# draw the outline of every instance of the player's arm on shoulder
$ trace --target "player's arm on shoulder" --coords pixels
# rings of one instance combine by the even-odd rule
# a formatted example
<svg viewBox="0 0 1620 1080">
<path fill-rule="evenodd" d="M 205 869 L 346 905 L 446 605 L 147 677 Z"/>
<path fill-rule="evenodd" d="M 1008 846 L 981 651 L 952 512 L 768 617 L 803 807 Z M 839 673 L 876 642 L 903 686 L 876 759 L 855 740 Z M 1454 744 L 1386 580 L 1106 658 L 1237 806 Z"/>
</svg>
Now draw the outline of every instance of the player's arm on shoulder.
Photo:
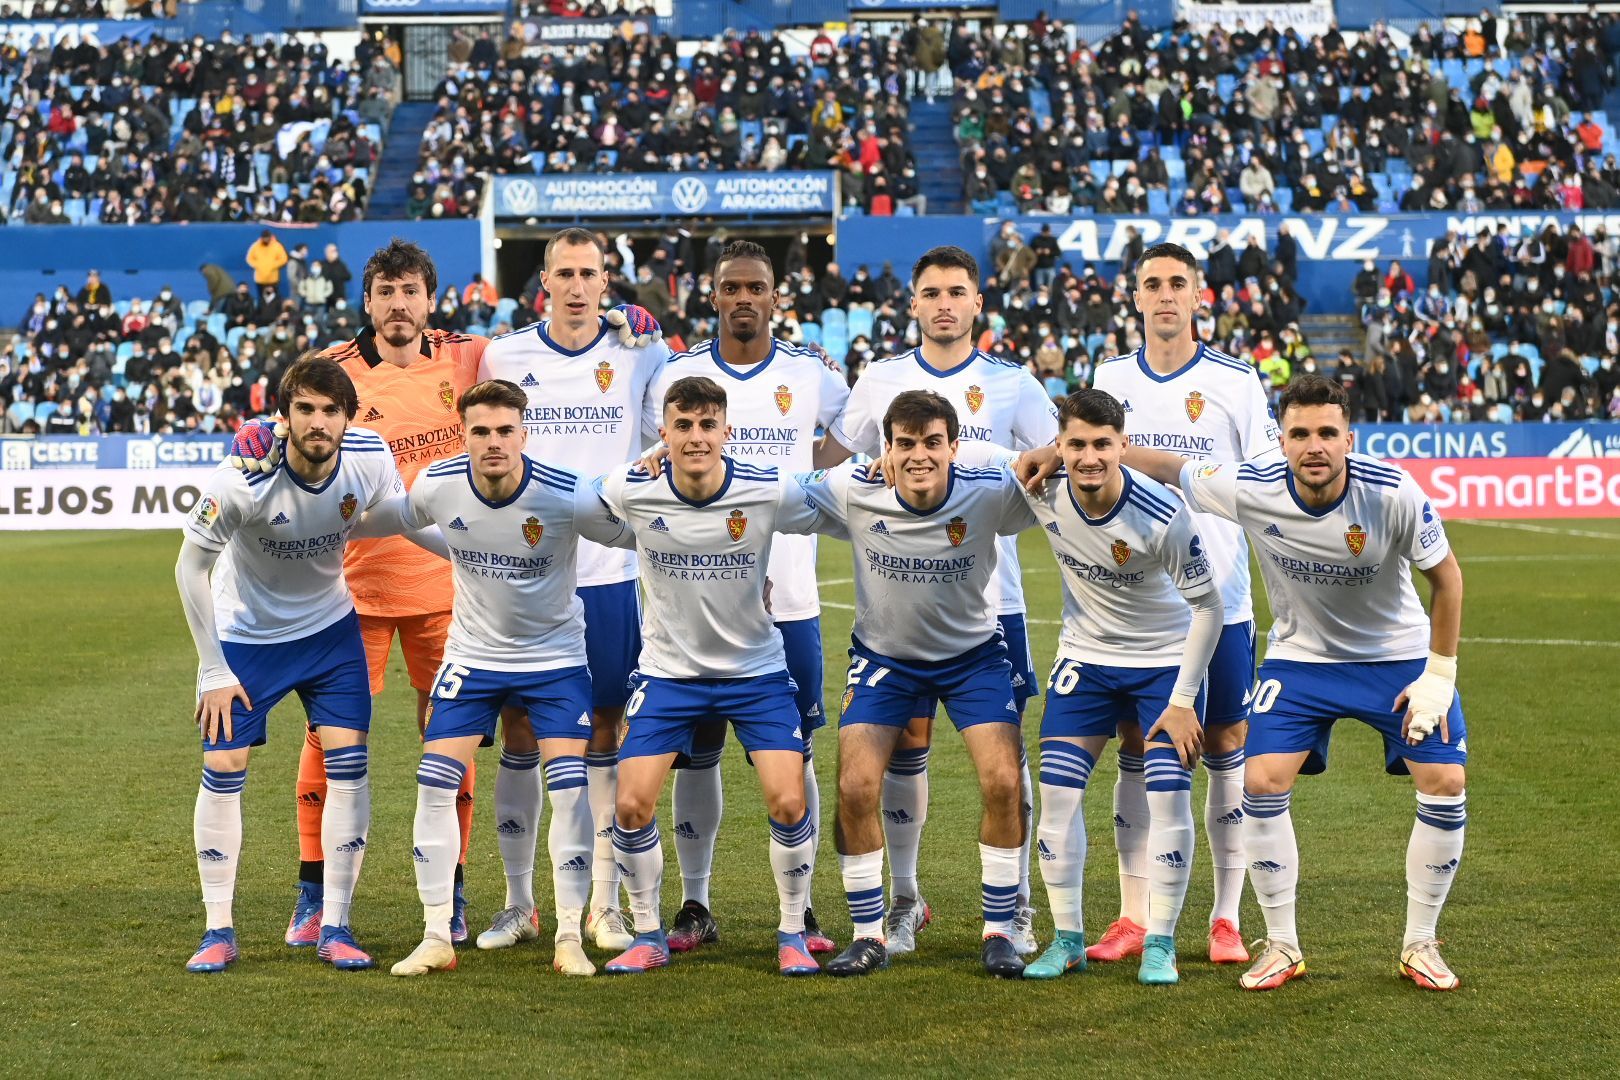
<svg viewBox="0 0 1620 1080">
<path fill-rule="evenodd" d="M 815 508 L 819 513 L 818 525 L 813 531 L 823 534 L 848 539 L 848 518 L 846 497 L 853 466 L 845 464 L 833 469 L 818 469 L 811 472 L 796 474 L 790 478 L 801 499 Z"/>
<path fill-rule="evenodd" d="M 1210 513 L 1238 522 L 1237 492 L 1239 464 L 1232 462 L 1202 462 L 1168 453 L 1131 447 L 1124 456 L 1126 464 L 1148 474 L 1162 483 L 1173 484 L 1179 488 L 1189 508 L 1197 512 Z M 1140 463 L 1132 457 L 1139 454 L 1144 460 Z"/>
<path fill-rule="evenodd" d="M 778 501 L 775 530 L 787 534 L 822 534 L 847 539 L 848 534 L 841 514 L 832 513 L 830 507 L 839 502 L 827 488 L 825 474 L 820 471 L 796 475 L 783 474 L 778 481 Z M 824 479 L 814 480 L 819 475 Z"/>
<path fill-rule="evenodd" d="M 385 537 L 399 535 L 421 548 L 446 560 L 450 558 L 449 546 L 428 505 L 426 498 L 427 488 L 435 480 L 425 474 L 419 476 L 414 490 L 407 492 L 396 468 L 394 478 L 385 491 L 364 513 L 360 521 L 350 532 L 349 540 Z"/>
<path fill-rule="evenodd" d="M 635 545 L 634 533 L 625 520 L 614 513 L 600 495 L 594 483 L 583 480 L 574 489 L 574 522 L 577 535 L 605 546 L 633 549 Z"/>
<path fill-rule="evenodd" d="M 872 458 L 880 456 L 883 450 L 879 416 L 874 415 L 870 386 L 864 374 L 851 388 L 841 411 L 828 426 L 825 435 L 818 445 L 814 461 L 818 468 L 828 468 L 840 463 L 855 453 L 863 453 Z"/>
<path fill-rule="evenodd" d="M 1055 443 L 1059 433 L 1058 409 L 1045 389 L 1033 375 L 1024 370 L 1018 383 L 1019 391 L 1012 432 L 1014 449 L 1031 450 Z"/>
<path fill-rule="evenodd" d="M 244 688 L 229 666 L 218 637 L 210 576 L 223 550 L 199 543 L 188 530 L 177 561 L 175 575 L 183 611 L 199 658 L 198 695 L 194 719 L 208 742 L 216 741 L 222 732 L 227 740 L 233 737 L 232 702 L 239 700 L 251 710 L 251 702 Z"/>
<path fill-rule="evenodd" d="M 648 475 L 645 469 L 638 462 L 616 467 L 591 481 L 589 486 L 612 515 L 628 522 L 629 518 L 626 507 L 628 477 L 633 474 L 639 476 Z"/>
<path fill-rule="evenodd" d="M 1000 456 L 1003 460 L 993 466 L 1000 469 L 1001 516 L 996 530 L 1002 535 L 1014 535 L 1040 523 L 1023 483 L 1013 468 L 1018 456 L 1002 449 Z"/>
</svg>

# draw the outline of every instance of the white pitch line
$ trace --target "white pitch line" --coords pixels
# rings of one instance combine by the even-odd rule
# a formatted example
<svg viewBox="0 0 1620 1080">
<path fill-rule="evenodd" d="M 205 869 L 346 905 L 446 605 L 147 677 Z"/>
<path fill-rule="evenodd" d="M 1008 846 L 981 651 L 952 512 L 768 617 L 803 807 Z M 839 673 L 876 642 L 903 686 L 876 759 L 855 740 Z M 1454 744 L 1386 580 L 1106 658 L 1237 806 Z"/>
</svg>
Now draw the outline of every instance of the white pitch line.
<svg viewBox="0 0 1620 1080">
<path fill-rule="evenodd" d="M 1446 524 L 1463 524 L 1549 534 L 1620 541 L 1620 532 L 1608 532 L 1543 526 L 1519 522 L 1459 519 Z"/>
<path fill-rule="evenodd" d="M 1614 556 L 1607 554 L 1562 554 L 1560 555 L 1480 555 L 1459 557 L 1459 562 L 1464 563 L 1545 562 L 1580 561 L 1610 561 Z"/>
</svg>

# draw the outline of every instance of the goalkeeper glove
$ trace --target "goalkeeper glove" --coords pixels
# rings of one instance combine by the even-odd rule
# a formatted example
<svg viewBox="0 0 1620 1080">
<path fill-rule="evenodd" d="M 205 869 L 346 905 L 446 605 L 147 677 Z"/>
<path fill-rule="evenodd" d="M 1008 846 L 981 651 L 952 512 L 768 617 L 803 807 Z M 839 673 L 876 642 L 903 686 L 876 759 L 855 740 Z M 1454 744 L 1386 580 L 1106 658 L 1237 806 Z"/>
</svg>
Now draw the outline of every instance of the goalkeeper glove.
<svg viewBox="0 0 1620 1080">
<path fill-rule="evenodd" d="M 662 331 L 659 324 L 649 311 L 637 305 L 620 305 L 609 310 L 605 315 L 608 325 L 616 329 L 621 344 L 628 348 L 640 348 L 662 338 Z"/>
<path fill-rule="evenodd" d="M 1417 745 L 1444 724 L 1454 697 L 1457 666 L 1457 658 L 1444 656 L 1431 651 L 1422 674 L 1401 692 L 1394 705 L 1398 709 L 1405 703 L 1407 710 L 1405 733 L 1407 744 Z"/>
<path fill-rule="evenodd" d="M 273 471 L 281 461 L 285 442 L 290 430 L 285 421 L 277 417 L 274 421 L 254 418 L 244 422 L 229 447 L 227 459 L 231 467 L 250 473 L 268 473 Z"/>
</svg>

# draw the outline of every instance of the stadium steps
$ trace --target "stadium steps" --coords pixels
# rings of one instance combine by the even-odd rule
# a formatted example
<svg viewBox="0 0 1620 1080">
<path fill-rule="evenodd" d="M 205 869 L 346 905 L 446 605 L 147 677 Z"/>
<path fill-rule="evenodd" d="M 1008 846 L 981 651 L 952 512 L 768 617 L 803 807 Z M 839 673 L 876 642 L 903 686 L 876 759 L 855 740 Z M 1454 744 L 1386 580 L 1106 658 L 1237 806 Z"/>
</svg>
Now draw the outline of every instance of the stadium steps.
<svg viewBox="0 0 1620 1080">
<path fill-rule="evenodd" d="M 1355 316 L 1344 314 L 1306 314 L 1300 318 L 1300 328 L 1309 343 L 1313 355 L 1322 363 L 1332 360 L 1341 348 L 1349 348 L 1359 357 L 1362 353 L 1365 337 L 1363 329 Z"/>
<path fill-rule="evenodd" d="M 422 136 L 438 108 L 434 102 L 408 102 L 398 105 L 394 110 L 377 167 L 373 190 L 366 216 L 370 220 L 403 219 L 410 194 L 410 182 L 419 165 Z"/>
<path fill-rule="evenodd" d="M 958 214 L 963 212 L 963 179 L 960 163 L 960 154 L 954 136 L 949 100 L 930 102 L 923 99 L 913 99 L 910 104 L 911 140 L 920 193 L 927 197 L 929 214 Z"/>
</svg>

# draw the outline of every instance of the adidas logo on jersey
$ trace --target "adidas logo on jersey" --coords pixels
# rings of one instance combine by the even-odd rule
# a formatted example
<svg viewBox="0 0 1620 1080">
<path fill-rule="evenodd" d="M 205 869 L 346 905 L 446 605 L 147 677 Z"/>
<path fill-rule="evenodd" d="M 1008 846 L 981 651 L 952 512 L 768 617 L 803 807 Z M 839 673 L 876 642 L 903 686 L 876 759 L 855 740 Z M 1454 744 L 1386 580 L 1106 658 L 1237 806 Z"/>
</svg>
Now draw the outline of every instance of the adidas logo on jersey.
<svg viewBox="0 0 1620 1080">
<path fill-rule="evenodd" d="M 884 521 L 880 519 L 868 529 L 871 534 L 888 535 L 889 531 Z"/>
<path fill-rule="evenodd" d="M 1122 410 L 1127 413 L 1132 412 L 1132 407 L 1128 399 L 1123 399 L 1121 402 Z"/>
<path fill-rule="evenodd" d="M 198 849 L 197 856 L 199 860 L 213 862 L 224 862 L 229 860 L 229 857 L 216 849 Z"/>
<path fill-rule="evenodd" d="M 786 875 L 791 877 L 800 878 L 808 876 L 813 871 L 808 863 L 803 863 L 798 867 L 785 871 Z"/>
<path fill-rule="evenodd" d="M 291 520 L 285 512 L 280 512 L 269 522 L 273 526 L 278 526 L 290 524 Z"/>
<path fill-rule="evenodd" d="M 413 858 L 416 863 L 424 864 L 429 862 L 428 858 L 419 847 L 413 847 Z"/>
<path fill-rule="evenodd" d="M 571 859 L 557 867 L 558 870 L 573 872 L 583 872 L 589 870 L 589 866 L 583 856 L 577 855 Z"/>
<path fill-rule="evenodd" d="M 1241 809 L 1236 808 L 1222 815 L 1216 819 L 1216 824 L 1228 826 L 1240 826 L 1244 817 Z"/>
<path fill-rule="evenodd" d="M 1439 865 L 1433 864 L 1425 864 L 1426 868 L 1431 871 L 1438 874 L 1452 874 L 1459 865 L 1459 861 L 1456 857 L 1444 864 Z"/>
<path fill-rule="evenodd" d="M 466 526 L 462 519 L 458 516 L 449 523 L 449 528 L 456 531 L 469 531 L 468 526 Z"/>
<path fill-rule="evenodd" d="M 1285 867 L 1277 862 L 1268 860 L 1262 860 L 1251 863 L 1251 868 L 1269 873 L 1274 873 L 1281 872 Z"/>
<path fill-rule="evenodd" d="M 532 373 L 526 373 L 524 377 L 519 384 L 522 388 L 531 388 L 536 387 L 540 384 Z"/>
<path fill-rule="evenodd" d="M 515 819 L 508 819 L 497 824 L 497 833 L 502 835 L 511 836 L 522 836 L 526 831 L 522 824 Z"/>
<path fill-rule="evenodd" d="M 1055 853 L 1051 850 L 1044 840 L 1040 840 L 1037 845 L 1039 858 L 1044 861 L 1054 861 L 1057 857 Z"/>
<path fill-rule="evenodd" d="M 1155 856 L 1155 861 L 1175 869 L 1186 869 L 1187 863 L 1182 853 L 1178 849 L 1170 852 L 1164 853 Z"/>
<path fill-rule="evenodd" d="M 670 529 L 661 516 L 656 518 L 650 523 L 649 528 L 652 531 L 656 531 L 665 533 L 669 533 Z"/>
<path fill-rule="evenodd" d="M 1045 524 L 1045 529 L 1054 535 L 1061 536 L 1061 533 L 1056 522 L 1049 522 Z"/>
<path fill-rule="evenodd" d="M 1115 829 L 1129 829 L 1132 827 L 1120 814 L 1115 814 L 1113 822 Z"/>
<path fill-rule="evenodd" d="M 883 814 L 884 818 L 894 824 L 906 824 L 911 823 L 915 820 L 905 809 L 891 810 L 884 809 Z"/>
<path fill-rule="evenodd" d="M 339 845 L 336 850 L 340 853 L 346 853 L 355 854 L 363 852 L 366 846 L 366 840 L 362 837 L 356 837 L 355 839 L 346 843 Z"/>
<path fill-rule="evenodd" d="M 679 838 L 693 840 L 698 839 L 697 834 L 695 829 L 690 822 L 680 822 L 675 829 L 675 835 Z"/>
<path fill-rule="evenodd" d="M 1280 528 L 1274 523 L 1268 525 L 1264 532 L 1265 535 L 1277 538 L 1284 538 L 1284 535 Z"/>
<path fill-rule="evenodd" d="M 361 422 L 370 422 L 383 419 L 383 415 L 376 407 L 370 407 Z"/>
</svg>

